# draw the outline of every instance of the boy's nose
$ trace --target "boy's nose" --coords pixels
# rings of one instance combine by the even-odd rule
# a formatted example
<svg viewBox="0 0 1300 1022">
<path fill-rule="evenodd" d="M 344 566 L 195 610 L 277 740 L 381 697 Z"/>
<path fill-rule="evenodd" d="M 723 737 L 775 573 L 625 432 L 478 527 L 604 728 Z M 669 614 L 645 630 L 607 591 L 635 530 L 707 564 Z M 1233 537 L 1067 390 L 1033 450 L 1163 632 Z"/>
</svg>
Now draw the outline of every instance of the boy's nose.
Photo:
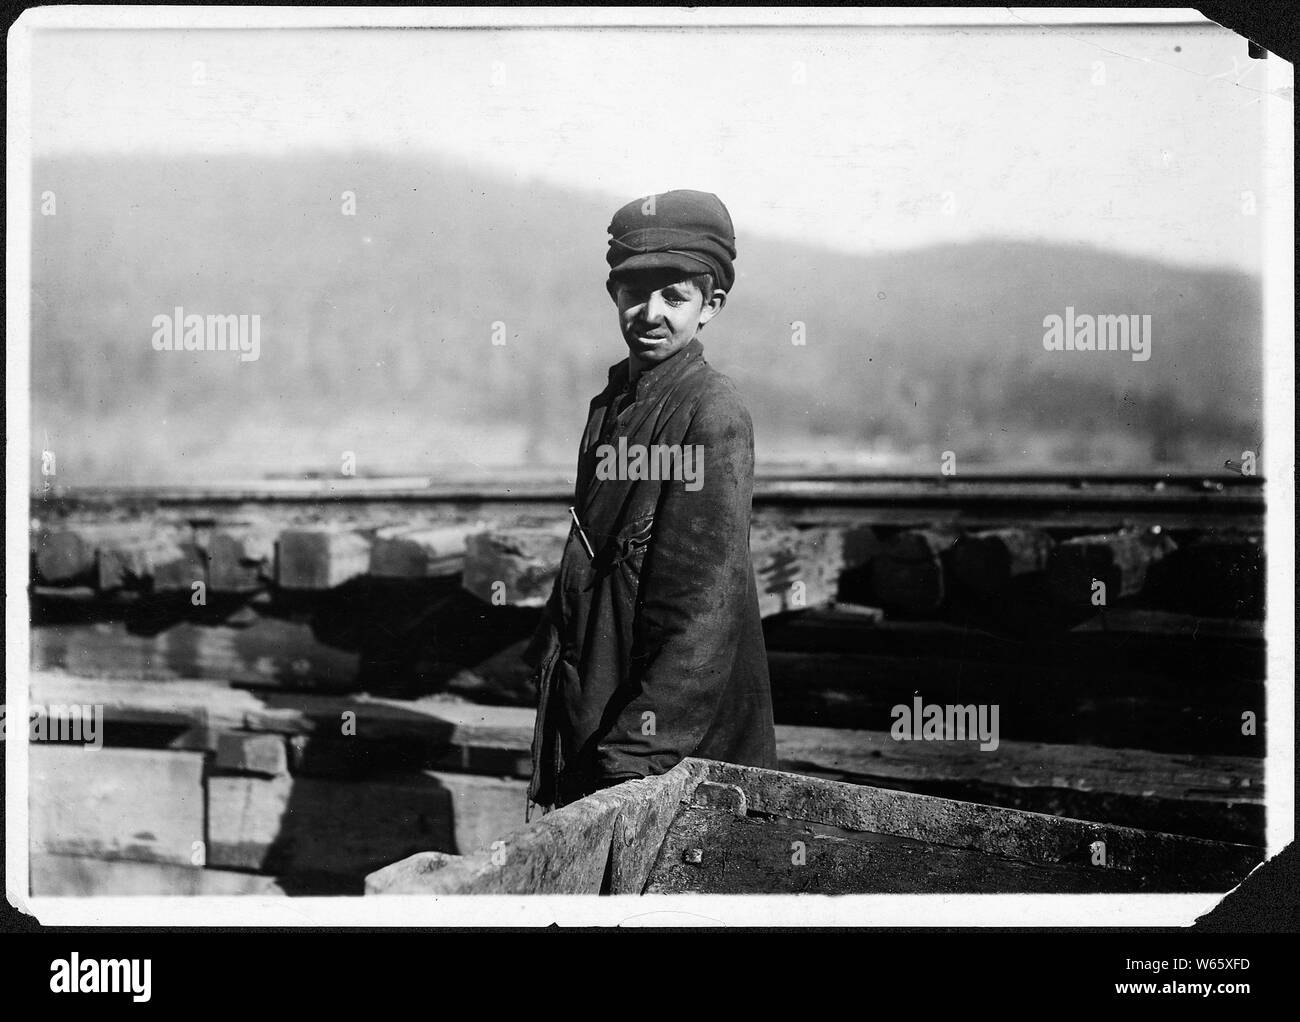
<svg viewBox="0 0 1300 1022">
<path fill-rule="evenodd" d="M 656 292 L 648 296 L 644 304 L 642 312 L 642 317 L 646 320 L 653 322 L 657 322 L 661 319 L 665 306 L 662 297 Z"/>
</svg>

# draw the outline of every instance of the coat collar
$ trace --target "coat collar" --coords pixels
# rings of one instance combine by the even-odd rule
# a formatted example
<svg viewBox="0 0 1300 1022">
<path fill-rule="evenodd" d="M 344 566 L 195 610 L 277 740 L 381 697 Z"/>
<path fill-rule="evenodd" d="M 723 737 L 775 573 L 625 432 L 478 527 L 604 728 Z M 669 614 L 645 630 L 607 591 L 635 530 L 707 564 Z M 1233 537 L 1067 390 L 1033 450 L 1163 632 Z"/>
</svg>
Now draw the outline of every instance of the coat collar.
<svg viewBox="0 0 1300 1022">
<path fill-rule="evenodd" d="M 686 367 L 697 359 L 702 359 L 705 352 L 698 334 L 681 350 L 666 360 L 643 370 L 633 386 L 634 399 L 638 401 L 655 395 L 669 382 L 675 379 Z M 608 387 L 611 392 L 618 392 L 628 385 L 628 375 L 629 359 L 624 359 L 608 369 Z"/>
</svg>

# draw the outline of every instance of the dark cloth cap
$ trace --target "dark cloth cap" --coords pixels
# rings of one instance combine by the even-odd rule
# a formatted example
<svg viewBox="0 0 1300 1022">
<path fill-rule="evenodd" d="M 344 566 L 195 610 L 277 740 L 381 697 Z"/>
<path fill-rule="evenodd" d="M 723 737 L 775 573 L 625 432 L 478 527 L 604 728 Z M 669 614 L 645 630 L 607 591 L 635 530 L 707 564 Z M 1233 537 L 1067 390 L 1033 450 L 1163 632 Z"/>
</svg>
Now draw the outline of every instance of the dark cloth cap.
<svg viewBox="0 0 1300 1022">
<path fill-rule="evenodd" d="M 611 268 L 610 280 L 634 270 L 675 269 L 689 275 L 710 271 L 717 287 L 729 292 L 734 283 L 733 261 L 736 257 L 734 229 L 727 209 L 715 194 L 691 190 L 675 190 L 631 201 L 616 212 L 609 226 L 610 239 L 606 259 Z"/>
</svg>

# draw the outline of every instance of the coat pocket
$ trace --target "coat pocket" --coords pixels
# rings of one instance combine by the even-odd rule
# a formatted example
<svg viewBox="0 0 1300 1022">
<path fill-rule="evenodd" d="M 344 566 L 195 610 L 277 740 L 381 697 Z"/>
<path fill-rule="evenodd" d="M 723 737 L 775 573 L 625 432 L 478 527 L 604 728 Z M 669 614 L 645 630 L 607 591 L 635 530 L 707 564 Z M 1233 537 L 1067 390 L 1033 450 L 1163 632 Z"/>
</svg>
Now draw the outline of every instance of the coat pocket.
<svg viewBox="0 0 1300 1022">
<path fill-rule="evenodd" d="M 642 567 L 652 536 L 654 512 L 650 511 L 627 523 L 619 533 L 616 542 L 613 557 L 613 563 L 629 573 L 634 580 L 639 580 Z"/>
</svg>

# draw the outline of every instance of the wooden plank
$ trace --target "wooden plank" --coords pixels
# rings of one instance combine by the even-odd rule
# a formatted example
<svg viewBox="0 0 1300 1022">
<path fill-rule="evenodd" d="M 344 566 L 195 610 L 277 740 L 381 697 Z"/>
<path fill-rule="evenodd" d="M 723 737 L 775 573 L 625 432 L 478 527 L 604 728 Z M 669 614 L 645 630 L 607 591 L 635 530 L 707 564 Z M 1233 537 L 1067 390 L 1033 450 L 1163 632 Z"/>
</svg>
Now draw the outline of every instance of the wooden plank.
<svg viewBox="0 0 1300 1022">
<path fill-rule="evenodd" d="M 208 863 L 218 867 L 246 869 L 283 875 L 324 874 L 358 877 L 397 859 L 425 850 L 452 851 L 454 842 L 450 792 L 432 777 L 418 776 L 388 781 L 338 782 L 286 777 L 213 776 L 208 779 Z"/>
<path fill-rule="evenodd" d="M 30 750 L 29 816 L 32 851 L 196 866 L 195 851 L 201 849 L 204 836 L 203 757 L 202 753 L 114 748 L 90 749 L 33 743 Z"/>
<path fill-rule="evenodd" d="M 768 658 L 776 719 L 784 724 L 887 730 L 894 725 L 894 706 L 909 706 L 918 694 L 926 703 L 1000 706 L 1000 739 L 1147 749 L 1157 752 L 1251 756 L 1263 753 L 1259 736 L 1242 734 L 1242 712 L 1249 710 L 1263 723 L 1266 711 L 1264 684 L 1258 679 L 1217 677 L 1183 673 L 1155 674 L 1118 665 L 1112 671 L 1098 674 L 1081 665 L 1063 661 L 1000 662 L 966 658 L 791 652 L 769 650 Z"/>
<path fill-rule="evenodd" d="M 369 696 L 331 696 L 312 693 L 262 694 L 206 680 L 184 679 L 163 685 L 147 681 L 97 679 L 53 671 L 33 671 L 31 678 L 31 698 L 36 704 L 101 705 L 105 722 L 198 726 L 297 735 L 318 735 L 324 738 L 384 742 L 401 738 L 416 738 L 427 744 L 431 757 L 464 750 L 469 757 L 478 749 L 526 754 L 531 745 L 533 711 L 521 708 L 479 706 L 434 696 L 415 700 L 385 699 Z M 343 737 L 345 724 L 353 734 Z"/>
<path fill-rule="evenodd" d="M 308 622 L 258 615 L 247 628 L 183 621 L 156 633 L 129 630 L 122 622 L 64 623 L 32 629 L 32 666 L 100 677 L 164 680 L 199 677 L 255 685 L 341 690 L 355 687 L 361 664 L 360 653 L 321 642 Z"/>
<path fill-rule="evenodd" d="M 1036 863 L 888 835 L 854 833 L 793 821 L 748 818 L 692 806 L 683 810 L 671 828 L 647 886 L 647 894 L 912 894 L 997 893 L 1085 894 L 1130 892 L 1151 889 L 1143 878 L 1122 871 L 1097 868 L 1084 863 Z"/>
<path fill-rule="evenodd" d="M 612 868 L 611 855 L 620 814 L 634 804 L 653 797 L 666 786 L 679 784 L 686 774 L 687 792 L 698 768 L 682 763 L 671 772 L 657 777 L 629 781 L 598 792 L 544 816 L 496 843 L 496 847 L 473 854 L 429 873 L 406 868 L 403 882 L 388 884 L 387 893 L 424 894 L 599 894 L 605 887 L 607 874 Z M 635 885 L 636 868 L 629 859 L 623 868 L 624 883 Z"/>
<path fill-rule="evenodd" d="M 524 826 L 528 784 L 525 780 L 443 772 L 429 772 L 427 776 L 432 777 L 449 792 L 453 842 L 451 851 L 462 855 L 489 848 L 491 844 Z"/>
<path fill-rule="evenodd" d="M 641 797 L 630 799 L 619 810 L 611 841 L 610 880 L 608 894 L 642 894 L 670 826 L 681 804 L 697 789 L 698 773 L 688 770 L 672 770 L 656 779 L 660 783 L 645 786 Z"/>
<path fill-rule="evenodd" d="M 255 591 L 274 579 L 275 565 L 275 542 L 279 529 L 268 523 L 224 523 L 212 528 L 206 543 L 209 588 L 216 593 Z"/>
<path fill-rule="evenodd" d="M 53 585 L 92 582 L 96 577 L 96 552 L 100 544 L 113 541 L 147 540 L 155 532 L 148 523 L 135 522 L 131 523 L 80 523 L 73 525 L 42 527 L 33 538 L 36 574 L 40 581 Z"/>
<path fill-rule="evenodd" d="M 288 773 L 288 756 L 285 739 L 278 735 L 228 731 L 217 734 L 213 765 L 217 770 L 271 777 Z"/>
<path fill-rule="evenodd" d="M 283 531 L 276 542 L 276 576 L 279 587 L 294 590 L 324 590 L 333 588 L 368 572 L 370 561 L 370 541 L 344 526 L 290 528 Z"/>
<path fill-rule="evenodd" d="M 165 592 L 192 591 L 195 582 L 207 582 L 205 558 L 190 540 L 177 541 L 167 536 L 151 536 L 143 539 L 103 540 L 96 547 L 96 588 L 101 593 L 121 588 L 127 588 L 149 592 Z"/>
<path fill-rule="evenodd" d="M 468 536 L 485 528 L 482 524 L 470 523 L 412 530 L 409 526 L 399 526 L 382 529 L 377 532 L 371 549 L 370 574 L 377 577 L 392 578 L 417 578 L 451 576 L 463 572 Z"/>
<path fill-rule="evenodd" d="M 828 603 L 837 597 L 840 577 L 846 566 L 845 530 L 821 527 L 801 529 L 757 525 L 751 528 L 750 548 L 761 616 L 765 617 L 791 610 Z"/>
<path fill-rule="evenodd" d="M 1264 760 L 1247 756 L 1180 755 L 1093 746 L 1002 741 L 995 753 L 987 753 L 960 742 L 895 741 L 887 732 L 784 726 L 777 726 L 779 769 L 851 783 L 902 790 L 1029 811 L 1249 844 L 1262 844 L 1264 835 Z"/>
<path fill-rule="evenodd" d="M 1213 890 L 1234 885 L 1262 859 L 1261 849 L 948 800 L 922 795 L 842 784 L 804 776 L 710 761 L 706 768 L 708 780 L 739 785 L 746 794 L 751 811 L 858 831 L 887 834 L 1043 863 L 1088 861 L 1093 843 L 1104 842 L 1106 868 L 1180 880 L 1180 889 Z"/>
<path fill-rule="evenodd" d="M 906 531 L 895 536 L 872 562 L 872 584 L 875 597 L 885 608 L 918 615 L 935 613 L 943 604 L 947 594 L 945 578 L 945 557 L 955 544 L 959 534 L 954 530 L 928 529 Z"/>
<path fill-rule="evenodd" d="M 203 681 L 179 681 L 166 684 L 90 679 L 38 671 L 33 677 L 32 700 L 45 705 L 101 706 L 107 731 L 118 725 L 149 724 L 217 730 L 258 731 L 294 736 L 293 771 L 358 776 L 368 771 L 429 766 L 441 770 L 529 777 L 533 711 L 521 708 L 477 706 L 434 698 L 408 701 L 295 694 L 290 705 L 271 705 L 258 694 Z M 887 731 L 777 725 L 777 749 L 782 761 L 808 773 L 845 774 L 862 782 L 902 786 L 964 781 L 1007 793 L 1036 789 L 1094 793 L 1099 801 L 1108 795 L 1186 803 L 1208 812 L 1226 813 L 1234 806 L 1263 806 L 1263 759 L 1253 756 L 1213 756 L 1159 753 L 1136 749 L 1002 740 L 994 754 L 958 742 L 895 742 Z M 352 714 L 353 737 L 341 734 L 345 714 Z M 383 751 L 402 746 L 415 750 L 385 757 Z"/>
<path fill-rule="evenodd" d="M 271 877 L 217 869 L 184 867 L 170 864 L 106 860 L 84 856 L 72 856 L 37 853 L 30 857 L 31 894 L 36 897 L 159 897 L 182 896 L 221 897 L 244 895 L 281 896 L 287 893 Z"/>
<path fill-rule="evenodd" d="M 1053 599 L 1064 606 L 1086 609 L 1109 605 L 1115 601 L 1141 593 L 1151 566 L 1174 551 L 1177 545 L 1164 531 L 1149 530 L 1144 532 L 1128 531 L 1069 539 L 1057 545 L 1052 554 L 1048 569 L 1049 590 Z M 1104 595 L 1095 587 L 1097 582 L 1105 583 Z"/>
<path fill-rule="evenodd" d="M 567 527 L 523 527 L 482 532 L 468 537 L 463 573 L 462 584 L 466 590 L 489 604 L 540 607 L 548 600 L 561 560 L 568 531 Z"/>
<path fill-rule="evenodd" d="M 1014 579 L 1042 573 L 1046 570 L 1054 543 L 1048 534 L 1039 530 L 1020 528 L 1008 528 L 977 533 L 961 537 L 951 549 L 952 577 L 973 591 L 986 595 L 1004 591 Z"/>
</svg>

